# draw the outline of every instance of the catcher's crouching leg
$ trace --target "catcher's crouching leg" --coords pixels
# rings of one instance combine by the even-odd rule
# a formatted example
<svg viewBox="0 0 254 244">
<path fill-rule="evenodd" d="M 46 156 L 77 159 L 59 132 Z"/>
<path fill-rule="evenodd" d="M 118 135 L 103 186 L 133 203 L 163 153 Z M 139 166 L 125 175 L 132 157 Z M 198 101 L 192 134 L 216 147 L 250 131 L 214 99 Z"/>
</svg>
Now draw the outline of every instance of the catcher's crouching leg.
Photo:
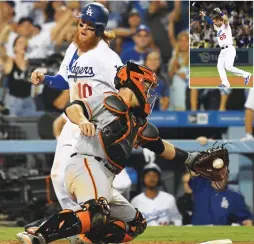
<svg viewBox="0 0 254 244">
<path fill-rule="evenodd" d="M 41 243 L 48 243 L 59 239 L 84 233 L 89 232 L 93 228 L 103 225 L 107 224 L 109 222 L 110 214 L 109 206 L 105 198 L 100 198 L 97 200 L 90 200 L 81 205 L 82 208 L 83 209 L 75 212 L 71 210 L 64 210 L 59 213 L 48 218 L 43 221 L 37 221 L 25 226 L 25 230 L 29 233 L 35 235 L 39 239 Z"/>
<path fill-rule="evenodd" d="M 90 232 L 85 235 L 91 240 L 94 241 L 99 240 L 106 243 L 123 243 L 131 241 L 144 232 L 147 226 L 146 220 L 138 210 L 137 210 L 135 218 L 131 221 L 127 223 L 126 223 L 120 220 L 112 220 L 107 224 L 101 228 L 99 227 L 90 231 Z"/>
</svg>

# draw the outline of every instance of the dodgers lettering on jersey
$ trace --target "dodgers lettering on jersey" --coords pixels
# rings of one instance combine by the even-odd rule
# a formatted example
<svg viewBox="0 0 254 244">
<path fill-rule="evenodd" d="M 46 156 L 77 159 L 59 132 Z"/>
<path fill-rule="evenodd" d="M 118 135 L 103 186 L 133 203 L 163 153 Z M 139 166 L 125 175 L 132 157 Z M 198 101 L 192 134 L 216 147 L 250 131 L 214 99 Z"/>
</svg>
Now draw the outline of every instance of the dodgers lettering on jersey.
<svg viewBox="0 0 254 244">
<path fill-rule="evenodd" d="M 223 23 L 221 27 L 218 27 L 214 25 L 214 28 L 217 32 L 217 40 L 220 47 L 223 47 L 229 45 L 233 45 L 233 41 L 231 28 L 229 24 L 226 25 L 224 24 Z"/>
<path fill-rule="evenodd" d="M 83 54 L 79 57 L 77 54 L 77 47 L 73 42 L 69 47 L 66 52 L 65 57 L 61 65 L 58 73 L 68 82 L 71 90 L 73 84 L 77 84 L 79 98 L 86 98 L 92 95 L 97 94 L 101 94 L 105 92 L 112 91 L 116 91 L 114 83 L 114 79 L 116 74 L 117 68 L 118 67 L 123 65 L 120 58 L 114 51 L 110 49 L 107 43 L 103 40 L 101 40 L 96 47 Z"/>
<path fill-rule="evenodd" d="M 182 218 L 177 208 L 176 204 L 175 199 L 171 194 L 161 191 L 159 191 L 158 195 L 153 199 L 148 198 L 145 194 L 146 193 L 142 193 L 138 195 L 132 199 L 131 203 L 134 207 L 139 209 L 139 210 L 146 219 L 148 226 L 168 225 L 172 223 L 178 226 L 182 224 Z"/>
</svg>

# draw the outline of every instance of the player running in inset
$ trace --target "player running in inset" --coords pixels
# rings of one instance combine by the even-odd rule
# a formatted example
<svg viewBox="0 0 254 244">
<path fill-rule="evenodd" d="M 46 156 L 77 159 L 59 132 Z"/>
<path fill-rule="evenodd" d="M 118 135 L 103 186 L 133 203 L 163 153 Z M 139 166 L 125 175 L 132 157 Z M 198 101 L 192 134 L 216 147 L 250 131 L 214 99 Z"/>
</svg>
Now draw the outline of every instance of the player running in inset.
<svg viewBox="0 0 254 244">
<path fill-rule="evenodd" d="M 227 15 L 222 12 L 218 7 L 213 10 L 220 14 L 216 16 L 212 19 L 207 16 L 203 11 L 200 11 L 200 15 L 203 16 L 207 23 L 213 25 L 215 30 L 217 31 L 217 37 L 218 43 L 221 48 L 220 54 L 218 58 L 218 60 L 217 67 L 222 84 L 217 87 L 221 87 L 220 88 L 230 87 L 230 84 L 227 77 L 226 71 L 232 72 L 233 74 L 244 77 L 244 83 L 246 86 L 249 82 L 251 77 L 251 73 L 244 71 L 233 66 L 236 54 L 236 50 L 233 44 L 232 32 L 231 29 Z"/>
</svg>

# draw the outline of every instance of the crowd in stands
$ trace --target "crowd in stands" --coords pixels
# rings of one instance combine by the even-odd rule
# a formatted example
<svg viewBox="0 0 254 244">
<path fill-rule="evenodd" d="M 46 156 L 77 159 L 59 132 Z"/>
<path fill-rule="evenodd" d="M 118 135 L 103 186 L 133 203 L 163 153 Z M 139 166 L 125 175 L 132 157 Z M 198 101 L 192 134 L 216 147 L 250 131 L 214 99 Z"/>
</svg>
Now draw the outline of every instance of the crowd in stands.
<svg viewBox="0 0 254 244">
<path fill-rule="evenodd" d="M 38 111 L 62 111 L 69 99 L 68 92 L 57 91 L 41 86 L 35 88 L 29 81 L 29 76 L 32 70 L 44 63 L 44 68 L 52 68 L 54 63 L 56 73 L 66 49 L 71 42 L 77 23 L 77 17 L 81 9 L 88 1 L 40 1 L 36 2 L 18 1 L 2 1 L 0 5 L 0 76 L 1 81 L 0 86 L 1 108 L 5 107 L 9 109 L 12 116 L 29 116 L 39 114 Z M 174 89 L 187 91 L 188 83 L 188 7 L 188 2 L 182 1 L 169 2 L 165 1 L 113 1 L 98 1 L 106 6 L 110 12 L 107 29 L 115 31 L 116 37 L 111 43 L 111 48 L 117 52 L 125 64 L 129 60 L 147 65 L 157 73 L 160 79 L 160 85 L 157 92 L 159 94 L 155 110 L 162 111 L 179 108 L 176 99 L 170 99 L 171 94 Z M 58 58 L 55 57 L 57 52 Z"/>
<path fill-rule="evenodd" d="M 214 8 L 219 7 L 224 13 L 228 15 L 229 21 L 232 31 L 234 46 L 237 48 L 253 48 L 253 1 L 244 1 L 240 2 L 234 1 L 225 2 L 220 2 L 219 5 L 215 2 L 206 2 L 200 5 L 201 9 L 211 18 L 216 15 Z M 219 47 L 217 41 L 216 32 L 213 28 L 213 26 L 208 24 L 204 19 L 200 17 L 198 11 L 193 8 L 190 14 L 190 34 L 191 48 L 210 48 Z"/>
</svg>

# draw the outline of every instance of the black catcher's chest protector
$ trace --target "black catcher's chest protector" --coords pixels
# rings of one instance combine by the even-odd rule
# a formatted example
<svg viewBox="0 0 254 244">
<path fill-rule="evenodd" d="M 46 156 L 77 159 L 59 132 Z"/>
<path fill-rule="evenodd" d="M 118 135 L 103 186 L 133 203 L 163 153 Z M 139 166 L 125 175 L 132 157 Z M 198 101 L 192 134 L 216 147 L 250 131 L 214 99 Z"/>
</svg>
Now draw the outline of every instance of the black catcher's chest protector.
<svg viewBox="0 0 254 244">
<path fill-rule="evenodd" d="M 100 132 L 99 136 L 103 147 L 107 157 L 108 161 L 121 171 L 126 165 L 126 160 L 130 157 L 137 135 L 139 128 L 143 126 L 146 122 L 146 120 L 138 119 L 132 114 L 127 106 L 119 96 L 115 95 L 112 95 L 105 98 L 104 103 L 105 108 L 110 111 L 114 115 L 118 117 L 115 120 L 103 128 Z"/>
</svg>

